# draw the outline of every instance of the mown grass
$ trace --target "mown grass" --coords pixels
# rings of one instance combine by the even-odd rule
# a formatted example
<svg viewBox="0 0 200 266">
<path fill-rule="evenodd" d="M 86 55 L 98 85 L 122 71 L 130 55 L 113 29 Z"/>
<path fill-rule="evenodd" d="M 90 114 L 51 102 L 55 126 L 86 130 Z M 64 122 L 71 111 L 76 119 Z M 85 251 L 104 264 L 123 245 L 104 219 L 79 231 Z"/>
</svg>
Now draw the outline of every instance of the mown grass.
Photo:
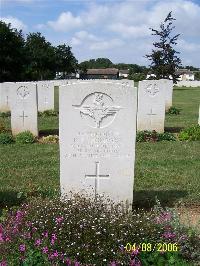
<svg viewBox="0 0 200 266">
<path fill-rule="evenodd" d="M 169 206 L 181 202 L 185 202 L 189 204 L 200 204 L 200 142 L 195 142 L 169 142 L 147 143 L 137 143 L 136 148 L 136 161 L 135 174 L 134 197 L 134 204 L 137 206 L 150 207 L 155 201 L 156 196 L 164 204 Z M 46 144 L 18 145 L 15 144 L 11 145 L 0 145 L 0 206 L 11 205 L 17 204 L 27 196 L 32 196 L 40 194 L 45 195 L 50 195 L 59 190 L 59 147 L 55 144 Z M 200 88 L 175 88 L 174 92 L 173 105 L 181 109 L 181 115 L 166 116 L 166 127 L 173 128 L 186 127 L 197 123 L 198 115 L 198 108 L 200 96 Z M 40 134 L 47 134 L 58 133 L 58 117 L 40 117 L 39 122 Z M 56 88 L 56 110 L 58 107 L 58 91 Z M 9 119 L 5 118 L 5 122 L 9 125 Z"/>
</svg>

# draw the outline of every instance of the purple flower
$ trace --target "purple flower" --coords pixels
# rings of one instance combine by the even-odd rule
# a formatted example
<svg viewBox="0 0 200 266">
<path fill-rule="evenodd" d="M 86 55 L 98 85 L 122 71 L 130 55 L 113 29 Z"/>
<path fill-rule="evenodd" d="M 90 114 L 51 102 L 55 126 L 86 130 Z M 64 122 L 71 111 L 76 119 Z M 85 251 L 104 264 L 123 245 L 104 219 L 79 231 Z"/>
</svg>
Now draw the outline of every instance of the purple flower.
<svg viewBox="0 0 200 266">
<path fill-rule="evenodd" d="M 19 247 L 20 252 L 25 252 L 26 248 L 25 244 L 21 244 Z"/>
<path fill-rule="evenodd" d="M 55 233 L 52 234 L 52 239 L 56 240 L 57 238 Z"/>
<path fill-rule="evenodd" d="M 110 266 L 117 266 L 117 263 L 114 261 L 110 263 Z"/>
<path fill-rule="evenodd" d="M 80 266 L 80 263 L 77 261 L 75 261 L 74 264 L 74 266 Z"/>
<path fill-rule="evenodd" d="M 61 223 L 64 219 L 63 217 L 57 217 L 56 220 L 57 225 Z"/>
<path fill-rule="evenodd" d="M 23 212 L 19 211 L 17 211 L 16 213 L 16 217 L 15 215 L 17 221 L 20 221 L 21 220 L 23 216 Z"/>
<path fill-rule="evenodd" d="M 4 241 L 3 234 L 4 233 L 0 233 L 0 242 L 3 242 Z"/>
<path fill-rule="evenodd" d="M 156 216 L 156 223 L 159 224 L 163 223 L 168 222 L 171 220 L 172 216 L 173 215 L 169 212 L 165 212 L 161 213 L 157 218 Z"/>
<path fill-rule="evenodd" d="M 37 239 L 35 242 L 35 246 L 37 246 L 41 245 L 42 242 L 41 239 Z"/>
<path fill-rule="evenodd" d="M 137 258 L 135 258 L 130 261 L 130 266 L 142 266 L 142 265 L 139 259 Z"/>
<path fill-rule="evenodd" d="M 66 260 L 66 265 L 69 266 L 71 265 L 71 261 L 68 257 Z"/>
<path fill-rule="evenodd" d="M 139 249 L 138 248 L 134 250 L 133 250 L 131 255 L 136 256 L 139 254 Z"/>
<path fill-rule="evenodd" d="M 1 261 L 0 264 L 0 266 L 7 266 L 7 262 L 5 261 Z"/>
<path fill-rule="evenodd" d="M 53 254 L 54 257 L 58 257 L 59 255 L 57 250 L 55 250 Z"/>
<path fill-rule="evenodd" d="M 43 247 L 42 250 L 43 253 L 46 254 L 48 253 L 48 247 Z"/>
<path fill-rule="evenodd" d="M 51 245 L 54 245 L 55 241 L 54 239 L 51 239 Z"/>
<path fill-rule="evenodd" d="M 175 235 L 177 234 L 170 232 L 165 232 L 163 235 L 163 237 L 167 239 L 171 239 L 177 236 Z"/>
<path fill-rule="evenodd" d="M 42 236 L 45 238 L 49 237 L 48 236 L 48 232 L 46 231 L 42 233 Z"/>
</svg>

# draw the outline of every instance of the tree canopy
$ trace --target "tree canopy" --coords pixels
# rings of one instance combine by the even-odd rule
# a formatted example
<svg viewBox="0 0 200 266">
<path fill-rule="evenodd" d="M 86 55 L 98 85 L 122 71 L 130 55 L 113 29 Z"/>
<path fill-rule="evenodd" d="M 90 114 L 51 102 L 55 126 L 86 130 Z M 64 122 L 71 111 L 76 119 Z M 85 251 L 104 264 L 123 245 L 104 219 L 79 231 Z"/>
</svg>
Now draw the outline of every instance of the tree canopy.
<svg viewBox="0 0 200 266">
<path fill-rule="evenodd" d="M 57 71 L 62 72 L 66 74 L 75 73 L 77 68 L 77 61 L 71 50 L 71 48 L 65 44 L 60 45 L 55 47 L 49 42 L 45 38 L 41 33 L 28 33 L 26 40 L 21 31 L 11 28 L 11 25 L 0 21 L 0 43 L 1 47 L 0 68 L 0 82 L 9 81 L 17 81 L 34 80 L 51 79 L 55 77 Z"/>
<path fill-rule="evenodd" d="M 180 66 L 181 62 L 180 58 L 176 55 L 180 53 L 178 52 L 173 48 L 177 44 L 177 40 L 180 34 L 177 34 L 173 36 L 171 36 L 172 32 L 175 27 L 176 26 L 172 26 L 174 20 L 176 20 L 176 19 L 172 17 L 172 11 L 171 13 L 170 11 L 165 20 L 161 23 L 160 28 L 159 30 L 153 29 L 151 27 L 152 35 L 158 36 L 159 40 L 153 43 L 155 49 L 153 49 L 151 54 L 145 56 L 151 61 L 150 67 L 153 73 L 156 77 L 156 79 L 163 79 L 161 78 L 167 79 L 172 78 L 174 82 L 176 82 L 178 77 L 176 74 L 176 69 Z"/>
</svg>

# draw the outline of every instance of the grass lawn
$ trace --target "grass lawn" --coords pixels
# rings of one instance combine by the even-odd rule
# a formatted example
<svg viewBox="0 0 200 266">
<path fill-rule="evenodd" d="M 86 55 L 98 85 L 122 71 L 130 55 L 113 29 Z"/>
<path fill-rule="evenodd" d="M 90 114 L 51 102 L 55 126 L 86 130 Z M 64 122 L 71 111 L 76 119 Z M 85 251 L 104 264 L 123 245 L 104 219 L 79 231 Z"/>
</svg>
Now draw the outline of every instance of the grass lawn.
<svg viewBox="0 0 200 266">
<path fill-rule="evenodd" d="M 137 143 L 136 150 L 136 163 L 134 193 L 134 205 L 142 207 L 149 207 L 154 204 L 156 195 L 164 205 L 171 206 L 177 203 L 184 202 L 190 204 L 200 204 L 200 142 L 195 142 L 169 142 L 147 143 Z M 14 145 L 0 145 L 0 206 L 11 205 L 18 204 L 25 197 L 39 194 L 46 195 L 52 194 L 59 190 L 59 148 L 57 144 L 43 144 L 21 145 L 12 144 Z M 177 116 L 171 116 L 167 115 L 165 124 L 168 129 L 173 129 L 177 130 L 182 127 L 186 127 L 197 123 L 198 117 L 198 108 L 200 101 L 200 87 L 196 88 L 182 88 L 174 88 L 173 105 L 181 109 L 181 114 Z M 43 118 L 39 117 L 39 128 L 41 134 L 53 134 L 58 133 L 58 117 L 53 117 Z M 58 91 L 56 88 L 56 110 L 58 107 Z M 8 126 L 10 122 L 7 117 L 5 120 Z"/>
</svg>

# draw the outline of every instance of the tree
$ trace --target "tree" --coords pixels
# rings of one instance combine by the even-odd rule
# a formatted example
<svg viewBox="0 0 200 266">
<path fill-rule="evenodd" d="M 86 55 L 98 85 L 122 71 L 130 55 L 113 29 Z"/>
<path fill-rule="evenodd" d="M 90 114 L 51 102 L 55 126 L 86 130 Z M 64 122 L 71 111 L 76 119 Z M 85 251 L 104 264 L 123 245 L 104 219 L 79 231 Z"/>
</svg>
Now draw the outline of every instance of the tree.
<svg viewBox="0 0 200 266">
<path fill-rule="evenodd" d="M 38 80 L 49 79 L 54 78 L 55 74 L 55 53 L 54 48 L 51 44 L 50 42 L 46 41 L 45 37 L 41 35 L 42 34 L 38 32 L 36 33 L 30 33 L 27 37 L 25 48 L 28 55 L 28 59 L 29 63 L 26 71 L 26 75 L 28 79 L 33 80 Z"/>
<path fill-rule="evenodd" d="M 156 77 L 156 79 L 169 79 L 171 76 L 174 82 L 176 83 L 178 77 L 176 74 L 176 69 L 180 66 L 181 62 L 180 58 L 176 55 L 180 53 L 174 50 L 173 46 L 177 44 L 177 40 L 180 34 L 179 34 L 172 36 L 170 35 L 175 27 L 176 26 L 172 26 L 174 20 L 175 20 L 172 16 L 171 11 L 167 16 L 165 20 L 161 23 L 160 28 L 161 29 L 157 30 L 150 28 L 153 33 L 151 34 L 159 37 L 159 41 L 153 43 L 153 44 L 156 49 L 153 49 L 151 54 L 145 56 L 152 62 L 150 66 L 153 73 Z"/>
<path fill-rule="evenodd" d="M 78 63 L 77 59 L 74 56 L 71 50 L 71 47 L 67 46 L 64 44 L 62 45 L 60 45 L 55 48 L 56 66 L 56 71 L 59 72 L 63 72 L 64 76 L 65 78 L 67 74 L 75 73 L 77 69 Z"/>
<path fill-rule="evenodd" d="M 11 24 L 7 24 L 1 21 L 0 22 L 0 49 L 1 53 L 0 60 L 0 82 L 11 81 L 21 81 L 23 78 L 23 74 L 25 66 L 26 61 L 24 47 L 25 42 L 22 33 L 22 31 L 17 31 L 17 29 L 11 28 Z"/>
</svg>

